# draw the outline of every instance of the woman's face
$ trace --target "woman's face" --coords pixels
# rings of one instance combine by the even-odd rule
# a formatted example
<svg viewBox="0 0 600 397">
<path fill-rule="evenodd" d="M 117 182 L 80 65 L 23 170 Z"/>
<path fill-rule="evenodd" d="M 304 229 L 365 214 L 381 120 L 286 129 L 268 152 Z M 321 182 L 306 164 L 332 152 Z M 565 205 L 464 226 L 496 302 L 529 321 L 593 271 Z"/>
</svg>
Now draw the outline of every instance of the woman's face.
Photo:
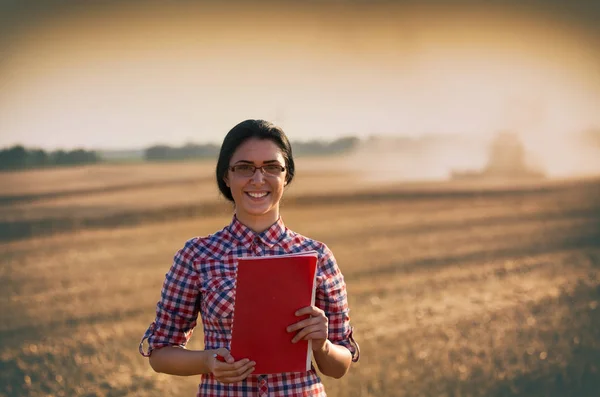
<svg viewBox="0 0 600 397">
<path fill-rule="evenodd" d="M 284 189 L 287 169 L 278 175 L 273 175 L 257 169 L 252 176 L 244 176 L 237 172 L 229 170 L 225 178 L 225 182 L 230 189 L 236 206 L 236 215 L 241 222 L 249 226 L 259 223 L 268 226 L 275 222 L 279 217 L 279 204 Z M 257 167 L 267 165 L 279 165 L 285 167 L 285 161 L 280 148 L 272 140 L 251 138 L 240 145 L 234 153 L 228 166 L 245 165 L 253 165 Z"/>
</svg>

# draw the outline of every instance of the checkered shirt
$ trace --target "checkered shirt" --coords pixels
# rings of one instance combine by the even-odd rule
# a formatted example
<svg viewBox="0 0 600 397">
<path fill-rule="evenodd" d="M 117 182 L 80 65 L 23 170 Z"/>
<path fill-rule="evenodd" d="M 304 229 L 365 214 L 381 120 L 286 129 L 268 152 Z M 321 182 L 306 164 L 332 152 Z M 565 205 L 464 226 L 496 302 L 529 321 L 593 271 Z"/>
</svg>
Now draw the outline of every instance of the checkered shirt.
<svg viewBox="0 0 600 397">
<path fill-rule="evenodd" d="M 230 348 L 232 319 L 235 291 L 235 276 L 238 257 L 286 254 L 314 250 L 318 252 L 317 289 L 315 305 L 324 311 L 329 321 L 328 338 L 332 343 L 347 347 L 352 354 L 353 361 L 357 361 L 359 355 L 358 346 L 352 336 L 345 282 L 332 253 L 326 245 L 298 234 L 286 228 L 281 218 L 268 229 L 258 234 L 244 225 L 234 216 L 232 222 L 222 230 L 208 237 L 191 239 L 175 255 L 173 264 L 166 275 L 161 294 L 161 298 L 157 305 L 155 321 L 149 326 L 140 343 L 140 353 L 148 357 L 153 350 L 166 346 L 185 346 L 191 336 L 200 312 L 204 333 L 205 349 Z M 261 375 L 251 375 L 243 381 L 231 384 L 220 383 L 210 374 L 202 374 L 197 396 L 215 397 L 284 396 L 288 397 L 303 396 L 326 396 L 321 380 L 313 367 L 308 372 Z M 145 339 L 148 343 L 147 351 L 142 350 Z"/>
</svg>

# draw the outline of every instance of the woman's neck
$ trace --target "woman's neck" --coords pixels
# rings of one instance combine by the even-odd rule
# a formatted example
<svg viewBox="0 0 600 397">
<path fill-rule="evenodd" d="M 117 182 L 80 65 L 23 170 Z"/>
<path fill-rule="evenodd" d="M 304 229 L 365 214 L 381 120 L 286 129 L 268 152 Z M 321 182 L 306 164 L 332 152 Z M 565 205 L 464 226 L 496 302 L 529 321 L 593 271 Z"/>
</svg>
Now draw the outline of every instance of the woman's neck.
<svg viewBox="0 0 600 397">
<path fill-rule="evenodd" d="M 256 216 L 248 214 L 236 214 L 238 221 L 257 233 L 261 233 L 266 230 L 275 223 L 276 223 L 279 218 L 279 213 L 278 211 L 271 214 L 265 214 Z"/>
</svg>

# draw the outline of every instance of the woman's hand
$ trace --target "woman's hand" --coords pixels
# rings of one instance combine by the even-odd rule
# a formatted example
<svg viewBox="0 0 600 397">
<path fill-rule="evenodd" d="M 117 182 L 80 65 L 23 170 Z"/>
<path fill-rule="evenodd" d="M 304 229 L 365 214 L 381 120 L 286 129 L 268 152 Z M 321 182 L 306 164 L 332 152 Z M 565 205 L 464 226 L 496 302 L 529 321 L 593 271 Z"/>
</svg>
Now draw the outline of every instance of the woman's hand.
<svg viewBox="0 0 600 397">
<path fill-rule="evenodd" d="M 211 357 L 209 364 L 210 371 L 216 380 L 222 383 L 233 383 L 241 381 L 245 379 L 254 371 L 256 362 L 245 359 L 236 361 L 227 349 L 223 348 L 212 350 L 213 356 L 216 354 L 224 358 L 224 363 L 216 358 L 218 357 Z"/>
<path fill-rule="evenodd" d="M 323 311 L 315 306 L 308 306 L 299 310 L 294 314 L 297 316 L 302 316 L 309 315 L 310 317 L 293 324 L 287 327 L 287 332 L 297 332 L 293 338 L 291 342 L 295 343 L 301 340 L 312 340 L 312 347 L 313 351 L 325 350 L 328 336 L 328 319 Z"/>
</svg>

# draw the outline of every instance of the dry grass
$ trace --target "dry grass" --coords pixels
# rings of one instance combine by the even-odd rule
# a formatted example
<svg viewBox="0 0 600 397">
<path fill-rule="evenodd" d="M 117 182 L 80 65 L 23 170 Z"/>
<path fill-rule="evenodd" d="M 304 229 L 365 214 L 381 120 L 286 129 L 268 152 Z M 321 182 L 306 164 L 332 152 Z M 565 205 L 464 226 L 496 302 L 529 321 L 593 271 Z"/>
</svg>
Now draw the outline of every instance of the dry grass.
<svg viewBox="0 0 600 397">
<path fill-rule="evenodd" d="M 361 194 L 348 194 L 354 187 L 341 183 L 327 196 L 322 190 L 310 197 L 315 188 L 325 186 L 325 177 L 310 172 L 298 179 L 294 195 L 303 200 L 287 200 L 283 210 L 285 222 L 294 230 L 326 242 L 333 249 L 348 283 L 353 322 L 363 353 L 361 359 L 342 380 L 324 379 L 330 396 L 595 396 L 600 388 L 600 202 L 600 184 L 588 182 L 553 190 L 454 196 L 443 189 L 422 196 L 386 195 L 365 184 Z M 6 242 L 0 245 L 0 367 L 0 396 L 140 396 L 195 395 L 198 377 L 184 378 L 155 374 L 137 351 L 138 340 L 152 318 L 162 279 L 176 250 L 191 236 L 208 234 L 220 228 L 230 220 L 227 210 L 186 219 L 145 223 L 113 229 L 85 230 Z M 154 197 L 175 208 L 183 204 L 166 192 L 179 185 L 168 184 L 162 194 L 156 185 L 126 190 L 117 194 L 140 195 L 140 189 L 158 189 L 141 207 L 152 209 Z M 121 204 L 119 199 L 103 201 L 104 191 L 82 198 L 108 210 Z M 38 198 L 29 204 L 56 208 L 56 198 Z M 12 194 L 30 194 L 35 188 L 12 186 Z M 190 347 L 201 348 L 202 334 L 198 329 Z M 214 194 L 211 180 L 206 178 L 204 194 Z M 177 168 L 169 163 L 169 172 L 150 169 L 165 177 Z M 24 203 L 4 204 L 5 213 Z M 49 186 L 36 192 L 52 193 Z M 64 195 L 61 199 L 76 201 L 71 196 Z M 132 178 L 118 183 L 135 183 Z"/>
</svg>

